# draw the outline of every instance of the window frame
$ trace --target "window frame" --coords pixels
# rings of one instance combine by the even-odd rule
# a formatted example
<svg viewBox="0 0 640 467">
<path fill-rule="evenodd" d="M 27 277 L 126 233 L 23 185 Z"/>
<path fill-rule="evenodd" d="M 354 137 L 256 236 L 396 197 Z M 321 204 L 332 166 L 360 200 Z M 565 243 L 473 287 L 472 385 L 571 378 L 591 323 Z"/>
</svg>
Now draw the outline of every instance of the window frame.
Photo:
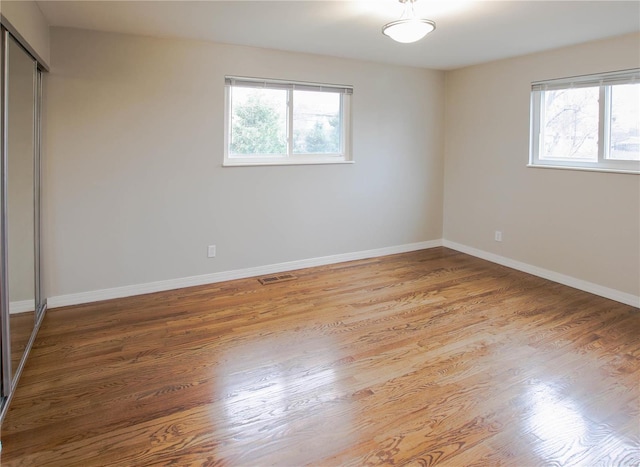
<svg viewBox="0 0 640 467">
<path fill-rule="evenodd" d="M 233 76 L 225 76 L 224 147 L 224 155 L 223 166 L 297 165 L 338 164 L 353 164 L 351 146 L 351 97 L 353 93 L 353 86 L 308 82 Z M 232 90 L 233 86 L 251 88 L 278 89 L 287 91 L 286 129 L 287 149 L 287 154 L 230 155 L 232 124 Z M 340 94 L 340 120 L 341 124 L 340 139 L 340 151 L 336 153 L 315 153 L 306 154 L 293 152 L 293 109 L 294 103 L 293 94 L 295 90 L 302 91 L 329 92 Z"/>
<path fill-rule="evenodd" d="M 532 82 L 531 87 L 530 120 L 530 151 L 528 167 L 579 170 L 622 173 L 640 174 L 640 161 L 612 159 L 608 158 L 610 147 L 611 115 L 611 90 L 613 85 L 640 84 L 640 68 L 619 71 Z M 544 117 L 544 92 L 579 88 L 584 87 L 599 87 L 599 103 L 597 145 L 598 143 L 598 158 L 596 162 L 583 160 L 569 159 L 540 159 L 540 152 L 544 135 L 542 124 Z"/>
</svg>

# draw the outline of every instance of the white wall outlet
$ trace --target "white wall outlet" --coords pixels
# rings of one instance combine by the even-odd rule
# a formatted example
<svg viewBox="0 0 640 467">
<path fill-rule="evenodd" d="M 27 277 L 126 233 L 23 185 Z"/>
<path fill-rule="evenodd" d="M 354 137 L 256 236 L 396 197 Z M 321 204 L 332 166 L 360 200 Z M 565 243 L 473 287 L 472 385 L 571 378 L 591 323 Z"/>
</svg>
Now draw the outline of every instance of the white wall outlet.
<svg viewBox="0 0 640 467">
<path fill-rule="evenodd" d="M 496 242 L 502 242 L 502 232 L 500 231 L 495 231 L 495 235 L 494 238 Z"/>
<path fill-rule="evenodd" d="M 210 258 L 212 258 L 216 256 L 216 245 L 209 245 L 208 248 L 207 252 L 207 256 Z"/>
</svg>

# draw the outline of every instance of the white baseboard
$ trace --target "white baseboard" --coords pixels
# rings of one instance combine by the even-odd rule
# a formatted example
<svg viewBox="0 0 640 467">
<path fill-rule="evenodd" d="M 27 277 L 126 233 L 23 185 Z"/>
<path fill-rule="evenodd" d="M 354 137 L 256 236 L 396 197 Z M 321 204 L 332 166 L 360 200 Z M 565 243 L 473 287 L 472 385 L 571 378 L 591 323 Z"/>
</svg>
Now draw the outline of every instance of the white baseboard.
<svg viewBox="0 0 640 467">
<path fill-rule="evenodd" d="M 389 247 L 274 264 L 249 268 L 154 282 L 50 297 L 46 300 L 49 308 L 74 305 L 182 288 L 209 284 L 306 268 L 389 255 L 443 246 L 486 260 L 610 299 L 629 305 L 640 308 L 640 297 L 535 266 L 447 240 L 434 240 Z M 24 302 L 19 302 L 20 306 L 10 312 L 32 311 L 34 306 L 31 302 L 30 311 Z"/>
<path fill-rule="evenodd" d="M 34 298 L 29 300 L 15 301 L 9 303 L 9 309 L 10 314 L 15 314 L 20 313 L 31 312 L 35 311 L 35 302 Z"/>
<path fill-rule="evenodd" d="M 443 240 L 442 245 L 449 248 L 483 259 L 546 279 L 581 290 L 613 300 L 629 305 L 640 308 L 640 297 L 569 276 L 504 257 L 478 249 L 447 240 Z"/>
<path fill-rule="evenodd" d="M 249 268 L 154 282 L 78 293 L 47 297 L 48 309 L 58 307 L 82 304 L 111 299 L 151 293 L 194 286 L 209 284 L 300 269 L 395 254 L 442 246 L 442 239 L 434 240 L 376 249 L 287 262 Z"/>
</svg>

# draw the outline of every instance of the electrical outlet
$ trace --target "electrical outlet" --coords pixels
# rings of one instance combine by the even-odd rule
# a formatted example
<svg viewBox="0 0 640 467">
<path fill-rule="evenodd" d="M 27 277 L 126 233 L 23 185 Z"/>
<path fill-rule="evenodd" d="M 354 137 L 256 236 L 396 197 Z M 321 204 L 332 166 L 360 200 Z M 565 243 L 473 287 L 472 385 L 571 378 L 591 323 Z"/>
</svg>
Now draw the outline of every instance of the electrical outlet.
<svg viewBox="0 0 640 467">
<path fill-rule="evenodd" d="M 495 235 L 494 238 L 496 242 L 502 242 L 502 232 L 500 231 L 495 231 Z"/>
<path fill-rule="evenodd" d="M 210 258 L 212 258 L 216 256 L 216 245 L 209 245 L 208 248 L 207 252 L 207 256 Z"/>
</svg>

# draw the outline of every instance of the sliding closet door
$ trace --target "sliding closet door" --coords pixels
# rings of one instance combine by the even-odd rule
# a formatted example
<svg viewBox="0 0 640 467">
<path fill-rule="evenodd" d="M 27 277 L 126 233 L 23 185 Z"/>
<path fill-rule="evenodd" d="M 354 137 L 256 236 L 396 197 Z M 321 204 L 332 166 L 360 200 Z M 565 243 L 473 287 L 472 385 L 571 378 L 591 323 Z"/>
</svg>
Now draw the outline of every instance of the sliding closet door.
<svg viewBox="0 0 640 467">
<path fill-rule="evenodd" d="M 3 394 L 8 395 L 15 384 L 17 375 L 26 356 L 27 349 L 36 323 L 36 266 L 35 243 L 36 221 L 36 182 L 37 78 L 38 74 L 36 61 L 5 31 L 3 38 L 4 59 L 4 113 L 2 189 L 3 278 L 2 283 L 3 329 Z"/>
<path fill-rule="evenodd" d="M 8 240 L 7 258 L 11 345 L 12 377 L 14 377 L 25 352 L 35 324 L 35 194 L 35 143 L 37 63 L 12 37 L 9 42 L 9 61 L 8 128 L 9 133 L 8 144 L 7 212 Z"/>
</svg>

